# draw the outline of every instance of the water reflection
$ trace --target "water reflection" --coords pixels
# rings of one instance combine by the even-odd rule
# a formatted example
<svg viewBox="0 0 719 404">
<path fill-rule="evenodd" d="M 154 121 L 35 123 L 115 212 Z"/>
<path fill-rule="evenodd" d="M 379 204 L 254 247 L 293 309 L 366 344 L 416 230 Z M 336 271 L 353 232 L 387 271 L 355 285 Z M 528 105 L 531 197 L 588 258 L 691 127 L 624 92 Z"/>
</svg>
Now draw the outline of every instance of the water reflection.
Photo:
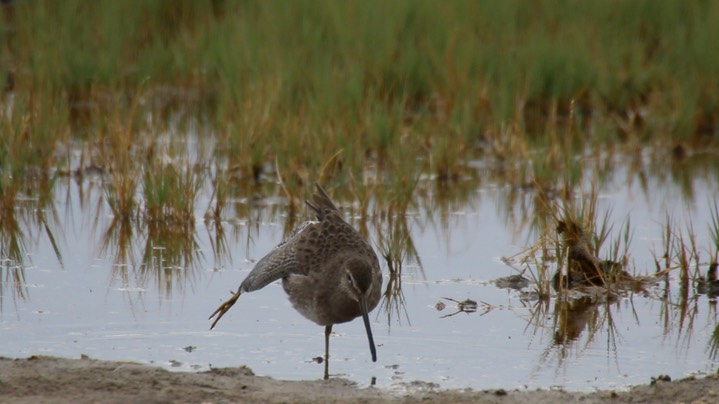
<svg viewBox="0 0 719 404">
<path fill-rule="evenodd" d="M 213 269 L 219 269 L 224 268 L 232 262 L 232 258 L 231 249 L 226 235 L 224 227 L 222 222 L 217 220 L 205 220 L 205 227 L 212 252 L 213 262 Z"/>
<path fill-rule="evenodd" d="M 450 179 L 419 176 L 407 179 L 398 178 L 386 185 L 336 187 L 341 200 L 359 201 L 359 206 L 351 205 L 348 211 L 363 234 L 370 233 L 367 225 L 371 223 L 377 233 L 375 239 L 386 257 L 391 283 L 400 292 L 401 278 L 397 276 L 403 263 L 421 267 L 419 255 L 412 243 L 412 232 L 425 232 L 428 227 L 450 239 L 450 219 L 454 213 L 469 209 L 482 198 L 476 192 L 480 183 L 488 180 L 479 173 L 489 173 L 496 180 L 503 180 L 502 168 L 477 162 L 468 165 L 464 176 Z M 131 215 L 123 214 L 142 204 L 133 190 L 137 187 L 129 171 L 98 175 L 105 190 L 94 214 L 96 218 L 108 214 L 100 206 L 104 203 L 109 205 L 114 215 L 112 222 L 102 231 L 101 252 L 113 256 L 115 263 L 140 268 L 154 267 L 157 256 L 151 252 L 163 247 L 164 266 L 192 269 L 200 257 L 194 226 L 172 230 L 164 223 L 143 223 Z M 281 217 L 285 233 L 294 228 L 304 213 L 297 203 L 287 204 L 287 200 L 301 200 L 298 196 L 287 198 L 283 195 L 287 190 L 267 179 L 271 172 L 252 181 L 232 177 L 233 169 L 214 164 L 208 168 L 209 178 L 205 185 L 211 192 L 209 203 L 195 210 L 204 209 L 205 229 L 212 241 L 212 253 L 216 268 L 226 266 L 230 251 L 224 229 L 232 221 L 247 221 L 257 232 L 260 219 L 277 222 Z M 1 229 L 0 251 L 2 258 L 14 260 L 21 268 L 26 260 L 26 232 L 42 231 L 52 247 L 57 260 L 62 264 L 62 248 L 54 235 L 64 230 L 52 223 L 55 219 L 54 181 L 33 184 L 39 194 L 34 205 L 25 207 L 13 205 L 4 207 Z M 501 209 L 507 225 L 513 232 L 522 233 L 528 228 L 543 232 L 553 212 L 549 201 L 576 198 L 577 180 L 554 182 L 511 185 L 496 206 Z M 677 158 L 669 155 L 668 170 L 652 165 L 659 157 L 649 152 L 625 154 L 624 161 L 629 170 L 628 181 L 638 178 L 644 192 L 648 193 L 647 170 L 654 170 L 651 177 L 661 185 L 664 181 L 679 184 L 685 198 L 691 202 L 695 194 L 692 189 L 698 178 L 709 178 L 718 168 L 703 155 Z M 611 182 L 617 165 L 618 157 L 600 156 L 590 160 L 584 176 Z M 86 188 L 96 187 L 89 175 L 75 176 L 77 196 L 66 193 L 64 203 L 66 207 L 78 204 L 83 215 L 89 215 Z M 147 240 L 141 254 L 131 247 L 133 238 L 144 234 Z M 253 238 L 248 231 L 244 245 L 248 248 Z M 19 196 L 9 200 L 14 204 L 22 204 L 24 200 Z M 17 221 L 18 211 L 23 215 L 24 223 Z M 136 263 L 136 252 L 141 257 L 142 265 Z M 409 229 L 408 218 L 414 223 L 414 229 Z M 194 178 L 196 170 L 187 170 Z"/>
<path fill-rule="evenodd" d="M 139 275 L 140 287 L 146 287 L 152 278 L 161 297 L 171 298 L 176 290 L 184 291 L 185 287 L 194 285 L 197 278 L 198 263 L 204 258 L 197 241 L 195 231 L 186 231 L 182 228 L 159 226 L 151 224 L 147 230 L 147 235 L 142 256 L 142 263 L 139 267 Z"/>
<path fill-rule="evenodd" d="M 14 302 L 18 299 L 25 300 L 30 296 L 25 280 L 25 268 L 31 266 L 30 257 L 42 239 L 46 240 L 50 245 L 58 265 L 63 269 L 62 247 L 59 242 L 63 240 L 63 229 L 58 224 L 58 214 L 51 191 L 52 181 L 43 178 L 28 185 L 30 187 L 36 185 L 39 190 L 35 192 L 33 197 L 25 196 L 14 192 L 17 185 L 4 183 L 6 178 L 1 178 L 2 185 L 12 189 L 0 196 L 0 312 L 3 307 L 6 294 L 10 293 Z M 6 191 L 1 186 L 0 191 Z M 11 177 L 9 181 L 16 181 Z"/>
<path fill-rule="evenodd" d="M 11 259 L 0 259 L 0 312 L 4 311 L 4 304 L 7 291 L 11 293 L 12 300 L 15 302 L 19 299 L 24 300 L 28 298 L 28 292 L 25 280 L 24 266 L 20 265 L 17 265 L 17 262 Z"/>
<path fill-rule="evenodd" d="M 455 311 L 445 315 L 444 315 L 439 318 L 446 318 L 454 316 L 460 313 L 468 314 L 477 312 L 478 308 L 478 303 L 475 301 L 470 299 L 466 299 L 462 301 L 459 301 L 452 298 L 443 297 L 443 299 L 456 304 Z M 439 302 L 434 306 L 438 311 L 442 311 L 446 306 L 443 302 Z M 486 306 L 485 304 L 485 309 L 481 315 L 488 313 L 492 308 L 491 306 Z"/>
<path fill-rule="evenodd" d="M 14 205 L 2 208 L 2 216 L 0 222 L 0 256 L 4 261 L 8 261 L 22 265 L 25 259 L 26 253 L 26 238 L 24 230 L 20 225 L 17 219 L 17 211 Z"/>
<path fill-rule="evenodd" d="M 711 335 L 708 345 L 708 357 L 712 360 L 716 360 L 719 356 L 719 324 L 717 324 L 714 329 Z M 714 320 L 716 324 L 716 316 Z M 713 312 L 716 314 L 716 311 Z"/>
<path fill-rule="evenodd" d="M 103 256 L 113 257 L 115 266 L 123 266 L 128 265 L 133 266 L 137 266 L 137 261 L 135 255 L 136 246 L 133 243 L 136 238 L 135 230 L 136 225 L 126 218 L 113 217 L 109 225 L 105 230 L 101 238 L 100 254 Z"/>
<path fill-rule="evenodd" d="M 557 370 L 564 368 L 567 360 L 579 356 L 587 349 L 596 349 L 603 345 L 608 356 L 618 360 L 618 342 L 620 338 L 613 317 L 613 310 L 620 311 L 621 303 L 616 299 L 597 300 L 595 297 L 583 296 L 575 299 L 554 299 L 551 315 L 549 311 L 549 301 L 539 301 L 530 309 L 531 315 L 530 329 L 534 333 L 547 327 L 546 319 L 550 319 L 551 338 L 548 338 L 548 345 L 541 354 L 538 364 L 539 368 L 549 363 L 552 358 L 556 361 Z"/>
<path fill-rule="evenodd" d="M 381 305 L 382 311 L 387 317 L 387 325 L 391 325 L 392 315 L 401 325 L 402 317 L 411 325 L 402 288 L 403 270 L 407 266 L 418 269 L 419 273 L 415 272 L 410 276 L 424 276 L 424 271 L 419 254 L 412 238 L 408 221 L 408 217 L 405 212 L 389 216 L 388 221 L 384 226 L 376 226 L 377 232 L 376 236 L 377 246 L 388 272 L 388 276 Z"/>
<path fill-rule="evenodd" d="M 554 331 L 553 340 L 553 346 L 560 347 L 561 357 L 565 358 L 566 348 L 578 340 L 583 332 L 587 333 L 586 342 L 594 341 L 599 333 L 606 331 L 608 347 L 611 352 L 616 352 L 616 329 L 612 317 L 612 310 L 613 303 L 617 303 L 615 298 L 608 299 L 604 302 L 598 302 L 587 295 L 576 299 L 568 301 L 558 299 L 554 301 L 553 326 Z"/>
</svg>

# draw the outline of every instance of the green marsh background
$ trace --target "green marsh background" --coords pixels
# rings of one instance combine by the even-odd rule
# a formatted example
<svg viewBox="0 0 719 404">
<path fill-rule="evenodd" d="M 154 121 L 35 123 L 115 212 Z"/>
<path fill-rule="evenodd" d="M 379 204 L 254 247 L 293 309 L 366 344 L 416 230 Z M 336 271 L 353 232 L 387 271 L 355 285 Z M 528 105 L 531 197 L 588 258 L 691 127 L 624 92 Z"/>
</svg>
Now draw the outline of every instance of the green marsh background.
<svg viewBox="0 0 719 404">
<path fill-rule="evenodd" d="M 711 1 L 494 2 L 454 1 L 335 2 L 331 1 L 129 1 L 17 1 L 3 7 L 1 77 L 4 81 L 1 158 L 4 196 L 20 186 L 24 176 L 51 178 L 58 168 L 71 168 L 70 149 L 83 148 L 83 163 L 114 171 L 139 170 L 157 144 L 170 127 L 172 141 L 181 134 L 183 125 L 195 125 L 198 136 L 215 138 L 210 164 L 218 164 L 220 179 L 252 180 L 265 171 L 268 163 L 284 176 L 286 191 L 296 196 L 308 190 L 299 186 L 315 179 L 350 183 L 362 200 L 375 187 L 364 180 L 370 166 L 379 183 L 398 191 L 420 173 L 433 174 L 440 183 L 466 174 L 466 161 L 479 158 L 491 158 L 490 173 L 510 183 L 578 181 L 580 168 L 571 157 L 585 154 L 633 152 L 642 147 L 652 147 L 651 158 L 662 161 L 685 152 L 715 150 L 719 109 L 719 60 L 715 44 L 719 42 L 719 4 Z"/>
</svg>

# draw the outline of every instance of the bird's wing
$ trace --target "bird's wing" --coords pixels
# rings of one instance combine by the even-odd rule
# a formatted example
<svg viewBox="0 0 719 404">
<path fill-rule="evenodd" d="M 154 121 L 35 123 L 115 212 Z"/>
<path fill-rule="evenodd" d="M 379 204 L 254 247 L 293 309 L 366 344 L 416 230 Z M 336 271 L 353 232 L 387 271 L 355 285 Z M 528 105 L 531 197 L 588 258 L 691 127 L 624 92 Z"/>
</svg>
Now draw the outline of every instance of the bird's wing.
<svg viewBox="0 0 719 404">
<path fill-rule="evenodd" d="M 287 239 L 272 250 L 264 257 L 260 259 L 242 283 L 239 290 L 242 292 L 249 292 L 260 289 L 267 285 L 292 273 L 296 273 L 300 266 L 301 258 L 297 251 L 297 245 L 301 242 L 303 231 L 319 223 L 310 221 L 303 223 L 294 230 Z"/>
<path fill-rule="evenodd" d="M 299 268 L 307 268 L 299 264 L 304 261 L 312 261 L 313 257 L 308 257 L 306 249 L 298 248 L 307 243 L 313 244 L 317 240 L 309 241 L 308 235 L 314 227 L 321 226 L 321 222 L 309 221 L 301 224 L 289 235 L 287 239 L 277 246 L 258 262 L 242 283 L 239 290 L 243 292 L 249 292 L 260 289 L 269 284 L 290 274 L 298 273 Z M 324 221 L 328 216 L 334 215 L 342 221 L 340 212 L 324 190 L 319 184 L 315 183 L 316 191 L 312 196 L 311 201 L 306 201 L 307 205 L 314 211 L 319 221 Z"/>
</svg>

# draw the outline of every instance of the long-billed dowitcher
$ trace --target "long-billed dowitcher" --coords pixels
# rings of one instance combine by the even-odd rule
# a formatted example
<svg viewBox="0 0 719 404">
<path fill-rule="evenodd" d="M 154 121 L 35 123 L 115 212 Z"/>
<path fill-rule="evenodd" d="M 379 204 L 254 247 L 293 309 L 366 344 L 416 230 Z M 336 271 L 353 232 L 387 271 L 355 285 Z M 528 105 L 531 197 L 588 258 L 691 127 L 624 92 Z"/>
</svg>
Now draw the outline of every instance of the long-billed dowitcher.
<svg viewBox="0 0 719 404">
<path fill-rule="evenodd" d="M 281 243 L 258 262 L 233 295 L 213 312 L 209 319 L 214 318 L 211 329 L 234 304 L 242 293 L 258 290 L 276 280 L 282 279 L 283 287 L 295 309 L 307 318 L 325 327 L 325 355 L 324 378 L 328 380 L 329 340 L 333 325 L 350 321 L 362 315 L 369 343 L 372 359 L 376 362 L 376 351 L 370 326 L 368 313 L 376 307 L 380 299 L 382 276 L 377 257 L 369 243 L 350 225 L 344 220 L 340 212 L 319 184 L 315 184 L 317 189 L 307 204 L 316 214 L 317 221 L 308 221 L 301 224 Z"/>
</svg>

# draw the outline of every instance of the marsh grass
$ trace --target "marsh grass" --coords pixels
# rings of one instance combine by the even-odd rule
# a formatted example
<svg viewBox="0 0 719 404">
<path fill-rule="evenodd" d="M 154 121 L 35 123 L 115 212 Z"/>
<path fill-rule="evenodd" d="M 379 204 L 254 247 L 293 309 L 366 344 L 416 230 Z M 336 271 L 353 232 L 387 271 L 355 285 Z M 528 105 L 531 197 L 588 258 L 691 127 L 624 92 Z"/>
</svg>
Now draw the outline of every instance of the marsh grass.
<svg viewBox="0 0 719 404">
<path fill-rule="evenodd" d="M 130 220 L 136 218 L 138 213 L 135 195 L 137 187 L 136 177 L 131 173 L 114 173 L 103 183 L 104 189 L 105 199 L 113 214 L 119 220 L 125 222 L 130 222 Z"/>
<path fill-rule="evenodd" d="M 355 194 L 367 202 L 368 182 L 388 184 L 394 195 L 407 195 L 420 174 L 428 174 L 441 186 L 452 186 L 473 173 L 466 164 L 475 158 L 495 161 L 487 173 L 516 186 L 532 183 L 567 194 L 582 179 L 583 165 L 577 155 L 656 144 L 680 144 L 686 149 L 713 143 L 718 101 L 714 77 L 717 61 L 700 50 L 719 36 L 712 22 L 719 12 L 713 3 L 685 5 L 671 1 L 656 6 L 645 1 L 608 6 L 589 4 L 569 10 L 550 0 L 529 8 L 514 2 L 493 3 L 455 2 L 450 5 L 402 0 L 391 4 L 344 2 L 213 2 L 212 7 L 200 7 L 191 2 L 82 2 L 74 0 L 65 2 L 16 3 L 5 17 L 11 28 L 4 37 L 3 59 L 10 67 L 2 71 L 14 83 L 1 117 L 11 136 L 5 136 L 2 152 L 5 172 L 20 178 L 33 171 L 47 174 L 57 162 L 58 150 L 77 141 L 91 151 L 87 160 L 110 173 L 105 195 L 116 217 L 138 215 L 137 192 L 141 187 L 135 177 L 158 169 L 150 160 L 139 158 L 137 149 L 150 148 L 164 124 L 195 120 L 217 139 L 213 155 L 225 163 L 215 173 L 214 188 L 236 181 L 278 180 L 295 217 L 306 185 L 320 178 L 339 183 L 356 182 Z M 13 185 L 3 183 L 3 198 L 13 199 Z M 215 217 L 224 194 L 216 193 Z M 162 197 L 161 191 L 143 196 Z"/>
<path fill-rule="evenodd" d="M 711 213 L 713 222 L 708 227 L 711 245 L 704 249 L 697 242 L 697 237 L 691 221 L 685 224 L 683 228 L 677 224 L 676 220 L 667 214 L 665 222 L 662 226 L 662 239 L 663 253 L 659 255 L 655 253 L 655 261 L 658 269 L 662 268 L 661 272 L 665 278 L 664 291 L 662 298 L 663 303 L 659 314 L 660 320 L 664 326 L 666 334 L 673 329 L 678 329 L 679 335 L 684 335 L 683 339 L 688 345 L 694 330 L 694 323 L 698 315 L 702 310 L 699 306 L 699 295 L 707 294 L 711 312 L 715 311 L 716 301 L 716 294 L 713 290 L 710 275 L 704 276 L 704 271 L 711 263 L 716 262 L 715 228 L 716 208 L 716 203 Z M 709 339 L 707 351 L 711 358 L 716 357 L 717 338 L 715 331 Z M 678 272 L 679 286 L 679 293 L 671 293 L 669 277 L 672 272 Z M 701 253 L 705 249 L 708 253 L 708 262 L 702 259 Z"/>
<path fill-rule="evenodd" d="M 681 287 L 688 289 L 689 281 L 695 281 L 702 276 L 703 267 L 708 266 L 711 261 L 712 263 L 711 252 L 714 246 L 710 246 L 705 250 L 709 251 L 709 262 L 703 262 L 700 251 L 702 250 L 698 244 L 695 230 L 691 221 L 686 222 L 683 230 L 674 218 L 667 214 L 662 229 L 662 240 L 663 252 L 659 257 L 655 251 L 655 262 L 658 272 L 666 272 L 678 270 Z M 711 225 L 708 231 L 712 231 Z"/>
<path fill-rule="evenodd" d="M 692 180 L 698 174 L 715 177 L 719 106 L 718 60 L 708 49 L 719 40 L 719 6 L 713 2 L 650 1 L 583 4 L 569 8 L 559 0 L 545 0 L 528 5 L 518 2 L 439 2 L 402 0 L 390 2 L 277 1 L 214 1 L 205 6 L 191 1 L 56 1 L 13 2 L 12 12 L 3 14 L 4 29 L 0 34 L 0 82 L 8 83 L 0 96 L 0 209 L 12 234 L 21 235 L 10 219 L 18 199 L 28 194 L 52 195 L 54 169 L 73 162 L 72 153 L 82 149 L 80 173 L 89 165 L 102 171 L 103 197 L 114 217 L 105 237 L 112 246 L 146 232 L 153 248 L 166 248 L 163 258 L 185 267 L 192 261 L 178 249 L 193 246 L 197 197 L 205 186 L 212 193 L 204 218 L 216 225 L 228 214 L 251 219 L 256 199 L 287 200 L 287 207 L 273 202 L 273 214 L 284 213 L 286 232 L 295 226 L 314 180 L 337 187 L 340 200 L 357 202 L 349 207 L 365 235 L 369 219 L 380 229 L 419 206 L 439 212 L 440 226 L 447 228 L 447 212 L 483 183 L 508 184 L 514 194 L 506 204 L 525 203 L 519 220 L 529 220 L 542 234 L 534 251 L 540 294 L 549 295 L 550 268 L 566 266 L 566 252 L 554 231 L 559 220 L 572 221 L 588 232 L 594 253 L 609 247 L 608 259 L 626 266 L 631 232 L 628 218 L 616 238 L 606 215 L 598 220 L 595 196 L 578 205 L 571 199 L 587 177 L 608 178 L 614 168 L 612 156 L 648 155 L 652 174 L 682 183 L 687 197 L 693 196 Z M 214 140 L 212 165 L 176 151 L 184 130 Z M 665 267 L 697 255 L 696 246 L 687 250 L 668 246 Z M 385 252 L 397 267 L 402 250 L 384 239 Z M 158 244 L 176 242 L 161 227 L 173 228 L 180 239 L 175 247 Z M 6 251 L 17 250 L 17 237 L 6 237 Z M 636 170 L 647 191 L 643 161 Z M 146 267 L 156 267 L 144 253 Z M 526 189 L 537 191 L 530 202 Z"/>
<path fill-rule="evenodd" d="M 212 193 L 210 197 L 210 203 L 205 211 L 204 218 L 206 223 L 210 222 L 221 223 L 223 211 L 227 208 L 228 202 L 228 185 L 226 179 L 219 172 L 220 168 L 216 165 L 210 168 L 209 181 L 212 187 Z"/>
<path fill-rule="evenodd" d="M 341 149 L 349 150 L 331 170 L 340 180 L 359 175 L 370 164 L 376 164 L 380 172 L 415 172 L 417 163 L 440 182 L 462 178 L 464 161 L 486 154 L 508 162 L 525 160 L 530 150 L 549 150 L 529 159 L 536 179 L 549 178 L 559 163 L 563 170 L 576 171 L 570 156 L 592 147 L 611 147 L 616 141 L 629 148 L 644 144 L 683 144 L 687 148 L 714 142 L 719 102 L 716 79 L 717 61 L 705 49 L 719 38 L 714 22 L 719 16 L 717 4 L 638 1 L 612 5 L 586 4 L 568 9 L 559 2 L 546 0 L 528 7 L 517 2 L 455 2 L 448 4 L 402 0 L 390 4 L 347 2 L 248 2 L 218 1 L 205 8 L 188 1 L 176 3 L 157 0 L 119 4 L 109 1 L 86 3 L 75 1 L 15 3 L 3 52 L 13 83 L 13 115 L 22 116 L 23 107 L 35 110 L 31 133 L 43 140 L 31 148 L 36 158 L 23 163 L 51 166 L 58 141 L 96 130 L 99 114 L 108 115 L 142 92 L 143 105 L 132 131 L 142 131 L 150 114 L 160 120 L 172 114 L 190 116 L 214 128 L 222 141 L 215 152 L 244 176 L 256 179 L 268 162 L 276 165 L 288 197 L 302 194 L 298 191 Z M 73 124 L 72 116 L 86 117 Z"/>
<path fill-rule="evenodd" d="M 193 232 L 195 223 L 195 202 L 202 183 L 202 176 L 187 163 L 179 167 L 175 164 L 160 161 L 146 165 L 142 178 L 143 182 L 142 186 L 144 201 L 142 219 L 149 225 L 156 225 L 160 223 L 166 227 L 177 228 L 178 233 Z"/>
<path fill-rule="evenodd" d="M 681 226 L 674 217 L 667 214 L 662 227 L 661 253 L 654 252 L 657 273 L 664 278 L 664 283 L 661 298 L 662 304 L 659 314 L 659 319 L 667 334 L 676 329 L 682 341 L 688 345 L 692 339 L 694 331 L 694 326 L 699 314 L 704 311 L 698 304 L 703 300 L 698 297 L 704 294 L 708 295 L 709 313 L 716 313 L 716 293 L 712 291 L 710 281 L 703 275 L 706 268 L 716 260 L 715 251 L 714 228 L 713 223 L 716 216 L 716 205 L 712 214 L 712 222 L 708 227 L 711 245 L 704 249 L 697 242 L 698 238 L 695 232 L 693 224 L 689 221 Z M 716 358 L 717 334 L 715 330 L 710 337 L 707 346 L 707 352 L 710 358 Z M 679 282 L 679 291 L 672 292 L 672 284 L 668 279 L 675 272 Z M 708 251 L 709 261 L 703 260 L 701 252 Z"/>
</svg>

